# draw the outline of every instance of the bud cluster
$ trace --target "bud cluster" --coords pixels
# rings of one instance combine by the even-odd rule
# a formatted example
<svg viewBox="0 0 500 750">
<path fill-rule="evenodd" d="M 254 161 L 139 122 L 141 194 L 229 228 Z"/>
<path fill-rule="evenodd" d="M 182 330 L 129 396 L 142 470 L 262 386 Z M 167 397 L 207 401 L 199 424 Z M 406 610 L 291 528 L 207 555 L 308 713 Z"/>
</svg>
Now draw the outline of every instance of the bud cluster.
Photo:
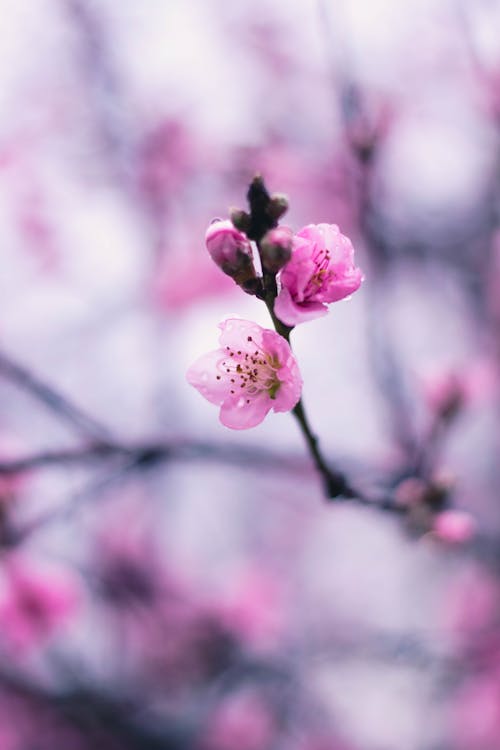
<svg viewBox="0 0 500 750">
<path fill-rule="evenodd" d="M 261 177 L 257 176 L 253 181 L 248 192 L 250 212 L 237 208 L 230 209 L 229 219 L 214 219 L 208 228 L 205 239 L 207 249 L 213 261 L 246 292 L 261 298 L 265 297 L 265 283 L 271 277 L 273 284 L 276 275 L 291 258 L 293 242 L 293 234 L 290 229 L 277 226 L 278 221 L 288 209 L 288 199 L 282 194 L 268 194 Z M 264 278 L 258 275 L 254 261 L 254 252 L 259 253 Z M 255 252 L 252 246 L 252 240 L 256 244 Z"/>
</svg>

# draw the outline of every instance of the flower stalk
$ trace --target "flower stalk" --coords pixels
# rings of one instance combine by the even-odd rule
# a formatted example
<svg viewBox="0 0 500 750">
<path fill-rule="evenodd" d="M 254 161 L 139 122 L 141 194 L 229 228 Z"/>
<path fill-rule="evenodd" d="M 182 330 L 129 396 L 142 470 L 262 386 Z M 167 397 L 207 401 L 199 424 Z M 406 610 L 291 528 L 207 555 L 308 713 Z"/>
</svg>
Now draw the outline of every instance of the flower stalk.
<svg viewBox="0 0 500 750">
<path fill-rule="evenodd" d="M 331 500 L 342 497 L 350 498 L 356 495 L 345 476 L 341 472 L 335 471 L 329 466 L 320 449 L 319 441 L 311 426 L 301 397 L 297 403 L 291 411 L 296 420 L 303 435 L 310 454 L 316 468 L 321 476 L 326 497 Z M 250 208 L 250 232 L 246 235 L 255 241 L 260 256 L 262 261 L 262 241 L 267 232 L 278 224 L 269 208 L 273 200 L 268 192 L 261 177 L 256 175 L 250 186 L 247 196 Z M 276 273 L 266 269 L 263 262 L 263 282 L 264 300 L 276 331 L 291 347 L 290 336 L 294 326 L 289 326 L 283 323 L 276 315 L 274 307 L 278 292 L 276 277 Z"/>
<path fill-rule="evenodd" d="M 242 290 L 265 302 L 275 330 L 261 328 L 255 323 L 237 318 L 228 319 L 220 324 L 219 347 L 198 358 L 186 372 L 187 381 L 207 400 L 220 408 L 219 419 L 223 425 L 232 429 L 248 429 L 259 425 L 269 412 L 291 411 L 301 430 L 314 463 L 322 478 L 326 496 L 332 499 L 358 497 L 343 474 L 330 468 L 320 449 L 318 440 L 311 427 L 301 397 L 303 383 L 299 368 L 290 346 L 290 334 L 296 324 L 325 315 L 328 311 L 327 304 L 343 299 L 358 289 L 362 281 L 362 273 L 354 262 L 354 250 L 350 241 L 334 224 L 308 225 L 295 234 L 288 227 L 277 224 L 288 208 L 288 200 L 283 194 L 269 194 L 261 176 L 257 175 L 250 184 L 247 194 L 249 210 L 231 209 L 229 220 L 216 219 L 210 224 L 205 237 L 207 251 L 221 270 L 232 278 Z M 254 242 L 260 261 L 261 275 L 255 267 Z"/>
</svg>

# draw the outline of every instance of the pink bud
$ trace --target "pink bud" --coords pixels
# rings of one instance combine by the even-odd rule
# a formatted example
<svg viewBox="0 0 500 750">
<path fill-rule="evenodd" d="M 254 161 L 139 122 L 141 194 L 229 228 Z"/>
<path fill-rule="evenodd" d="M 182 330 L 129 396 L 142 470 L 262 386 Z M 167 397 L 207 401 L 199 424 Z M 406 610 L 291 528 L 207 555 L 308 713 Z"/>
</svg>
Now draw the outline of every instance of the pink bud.
<svg viewBox="0 0 500 750">
<path fill-rule="evenodd" d="M 208 227 L 205 238 L 207 249 L 212 259 L 221 269 L 225 273 L 233 278 L 239 285 L 250 279 L 256 276 L 253 265 L 252 250 L 249 240 L 243 233 L 236 229 L 230 220 L 215 219 Z"/>
<path fill-rule="evenodd" d="M 395 491 L 395 497 L 398 504 L 404 506 L 410 507 L 422 503 L 427 489 L 427 485 L 423 480 L 413 477 L 404 480 L 398 485 Z"/>
<path fill-rule="evenodd" d="M 293 242 L 293 233 L 288 227 L 277 227 L 267 232 L 260 245 L 261 251 L 261 256 L 263 267 L 267 270 L 274 273 L 278 272 L 291 258 Z"/>
<path fill-rule="evenodd" d="M 289 206 L 288 197 L 280 193 L 276 193 L 271 196 L 267 209 L 267 213 L 273 220 L 278 221 L 287 211 Z"/>
<path fill-rule="evenodd" d="M 474 536 L 476 529 L 476 523 L 473 517 L 467 512 L 458 510 L 448 510 L 440 513 L 435 517 L 432 531 L 437 537 L 446 542 L 453 543 L 462 543 L 468 541 Z"/>
<path fill-rule="evenodd" d="M 451 370 L 447 370 L 428 378 L 424 385 L 425 394 L 428 403 L 432 410 L 444 420 L 452 420 L 466 403 L 467 397 L 464 377 L 459 373 Z"/>
</svg>

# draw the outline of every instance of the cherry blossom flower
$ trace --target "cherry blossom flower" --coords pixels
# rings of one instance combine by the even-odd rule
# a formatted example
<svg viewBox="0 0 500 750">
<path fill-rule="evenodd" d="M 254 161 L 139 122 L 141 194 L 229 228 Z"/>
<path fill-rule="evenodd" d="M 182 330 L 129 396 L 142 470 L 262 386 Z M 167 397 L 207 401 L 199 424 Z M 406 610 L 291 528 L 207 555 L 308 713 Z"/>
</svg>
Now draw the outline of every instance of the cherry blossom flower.
<svg viewBox="0 0 500 750">
<path fill-rule="evenodd" d="M 79 600 L 79 591 L 75 582 L 67 573 L 57 572 L 43 573 L 16 559 L 5 560 L 6 577 L 2 580 L 0 590 L 0 630 L 3 638 L 20 652 L 25 652 L 46 640 L 75 613 Z"/>
<path fill-rule="evenodd" d="M 326 303 L 338 301 L 348 296 L 358 289 L 363 279 L 362 272 L 354 263 L 354 249 L 349 239 L 340 233 L 337 225 L 319 224 L 305 226 L 294 237 L 294 246 L 291 259 L 282 270 L 280 276 L 281 291 L 276 299 L 274 309 L 277 316 L 282 322 L 289 326 L 325 315 L 327 311 Z"/>
<path fill-rule="evenodd" d="M 275 721 L 270 708 L 257 693 L 246 691 L 228 696 L 217 708 L 211 717 L 205 729 L 201 746 L 203 750 L 231 750 L 237 746 L 241 750 L 261 750 L 274 744 L 272 741 L 276 731 Z"/>
<path fill-rule="evenodd" d="M 220 422 L 231 429 L 247 429 L 260 424 L 269 411 L 283 412 L 291 410 L 299 400 L 302 386 L 302 379 L 295 359 L 288 343 L 283 338 L 273 331 L 262 328 L 254 322 L 235 318 L 230 318 L 221 323 L 220 348 L 202 356 L 188 370 L 187 379 L 208 401 L 220 406 Z"/>
</svg>

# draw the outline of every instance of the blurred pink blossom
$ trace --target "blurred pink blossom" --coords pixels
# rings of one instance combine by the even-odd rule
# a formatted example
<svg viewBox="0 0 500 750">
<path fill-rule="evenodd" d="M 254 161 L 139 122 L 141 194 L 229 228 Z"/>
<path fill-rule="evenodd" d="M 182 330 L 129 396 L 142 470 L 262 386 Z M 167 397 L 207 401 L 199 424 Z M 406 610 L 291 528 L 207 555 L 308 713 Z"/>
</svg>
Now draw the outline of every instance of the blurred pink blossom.
<svg viewBox="0 0 500 750">
<path fill-rule="evenodd" d="M 199 241 L 189 234 L 183 241 L 176 246 L 177 253 L 161 252 L 157 266 L 154 270 L 151 287 L 151 293 L 154 303 L 164 310 L 169 311 L 178 311 L 186 308 L 194 304 L 199 304 L 207 298 L 230 294 L 237 289 L 231 279 L 219 271 L 206 254 L 198 252 Z"/>
<path fill-rule="evenodd" d="M 272 741 L 276 730 L 273 718 L 269 710 L 263 702 L 256 694 L 246 692 L 229 697 L 218 709 L 213 716 L 204 734 L 202 745 L 203 750 L 233 750 L 237 748 L 241 750 L 265 750 L 272 746 Z"/>
<path fill-rule="evenodd" d="M 498 669 L 491 674 L 481 675 L 476 675 L 459 694 L 453 713 L 453 732 L 456 750 L 495 750 L 499 747 L 500 727 L 500 676 Z"/>
<path fill-rule="evenodd" d="M 275 313 L 282 322 L 290 326 L 325 315 L 328 311 L 326 304 L 343 299 L 358 289 L 363 279 L 361 271 L 354 263 L 354 249 L 349 239 L 340 233 L 337 225 L 319 224 L 306 226 L 295 235 L 292 258 L 280 273 L 281 290 L 275 302 Z"/>
<path fill-rule="evenodd" d="M 79 591 L 75 581 L 67 572 L 40 572 L 24 561 L 12 557 L 4 562 L 5 575 L 0 592 L 0 635 L 20 652 L 25 652 L 42 643 L 47 639 L 75 613 L 79 599 Z"/>
<path fill-rule="evenodd" d="M 491 396 L 496 387 L 497 381 L 493 364 L 486 360 L 476 360 L 460 370 L 452 368 L 444 368 L 426 373 L 422 378 L 422 386 L 425 398 L 432 411 L 446 418 L 454 416 L 458 410 L 473 403 L 477 403 Z"/>
<path fill-rule="evenodd" d="M 488 631 L 497 633 L 497 619 L 500 614 L 500 597 L 496 581 L 488 571 L 477 566 L 467 569 L 455 579 L 443 597 L 443 628 L 454 633 L 454 638 L 459 648 L 467 647 L 470 642 L 479 643 Z"/>
<path fill-rule="evenodd" d="M 159 120 L 146 135 L 138 151 L 137 173 L 139 185 L 149 207 L 159 221 L 164 222 L 167 212 L 168 202 L 183 190 L 194 170 L 198 154 L 197 142 L 190 130 L 181 119 L 164 118 Z"/>
<path fill-rule="evenodd" d="M 224 425 L 233 429 L 247 429 L 260 424 L 270 410 L 281 412 L 291 410 L 299 400 L 302 386 L 302 379 L 295 359 L 287 342 L 275 332 L 261 327 L 253 322 L 231 317 L 219 325 L 222 333 L 219 339 L 221 347 L 200 357 L 188 370 L 187 379 L 208 401 L 221 406 L 220 420 Z"/>
<path fill-rule="evenodd" d="M 234 590 L 230 592 L 226 601 L 222 606 L 222 617 L 229 629 L 237 634 L 245 643 L 264 648 L 273 644 L 285 634 L 287 623 L 287 613 L 285 607 L 283 585 L 281 581 L 265 570 L 260 570 L 255 566 L 245 571 L 241 571 L 236 577 L 234 583 Z"/>
<path fill-rule="evenodd" d="M 474 535 L 476 531 L 476 523 L 474 518 L 467 512 L 458 510 L 445 510 L 435 516 L 432 532 L 438 537 L 445 542 L 454 543 L 462 543 L 470 540 Z"/>
</svg>

